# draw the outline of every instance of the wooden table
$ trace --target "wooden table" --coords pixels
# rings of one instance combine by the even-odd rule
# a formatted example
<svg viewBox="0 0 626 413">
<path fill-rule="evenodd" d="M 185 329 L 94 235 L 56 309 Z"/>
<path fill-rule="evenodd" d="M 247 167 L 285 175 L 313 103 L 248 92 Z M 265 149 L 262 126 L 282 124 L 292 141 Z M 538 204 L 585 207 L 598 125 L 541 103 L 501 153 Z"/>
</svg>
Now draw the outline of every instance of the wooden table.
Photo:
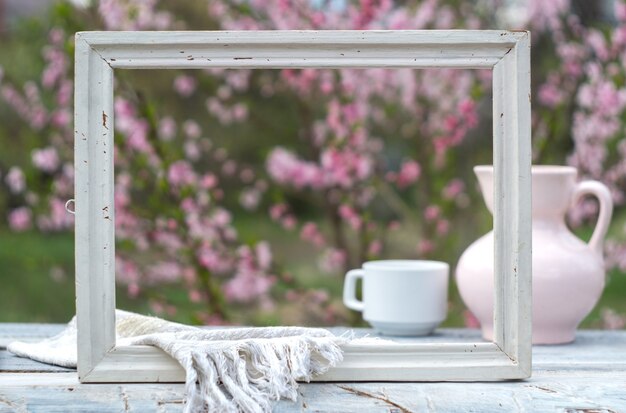
<svg viewBox="0 0 626 413">
<path fill-rule="evenodd" d="M 275 406 L 275 412 L 385 412 L 389 413 L 416 412 L 597 412 L 626 412 L 626 331 L 580 331 L 574 344 L 559 346 L 536 346 L 533 350 L 533 378 L 523 381 L 488 383 L 325 383 L 302 384 L 299 389 L 299 397 L 296 402 L 280 401 Z M 183 384 L 79 384 L 75 371 L 47 365 L 15 357 L 4 350 L 6 343 L 14 339 L 35 340 L 55 334 L 63 325 L 35 324 L 0 324 L 0 413 L 9 412 L 180 412 L 183 404 Z M 478 341 L 479 337 L 477 330 L 443 329 L 428 341 Z"/>
</svg>

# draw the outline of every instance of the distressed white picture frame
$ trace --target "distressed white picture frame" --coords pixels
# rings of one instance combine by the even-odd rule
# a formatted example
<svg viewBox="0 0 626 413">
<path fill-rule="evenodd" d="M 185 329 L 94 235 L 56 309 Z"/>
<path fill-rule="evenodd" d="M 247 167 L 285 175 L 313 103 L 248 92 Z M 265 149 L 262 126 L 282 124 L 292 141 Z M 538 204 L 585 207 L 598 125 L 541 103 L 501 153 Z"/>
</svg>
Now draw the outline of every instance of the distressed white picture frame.
<svg viewBox="0 0 626 413">
<path fill-rule="evenodd" d="M 345 345 L 345 361 L 317 379 L 321 381 L 478 381 L 528 378 L 531 373 L 531 195 L 530 49 L 529 33 L 524 31 L 314 31 L 84 32 L 76 34 L 75 99 L 76 296 L 78 337 L 78 374 L 81 382 L 137 382 L 184 381 L 184 373 L 180 365 L 160 350 L 149 346 L 116 346 L 115 334 L 115 233 L 113 141 L 114 130 L 113 69 L 252 68 L 344 68 L 348 67 L 427 68 L 493 68 L 493 159 L 495 174 L 495 206 L 494 210 L 495 264 L 494 339 L 492 343 L 385 344 Z"/>
</svg>

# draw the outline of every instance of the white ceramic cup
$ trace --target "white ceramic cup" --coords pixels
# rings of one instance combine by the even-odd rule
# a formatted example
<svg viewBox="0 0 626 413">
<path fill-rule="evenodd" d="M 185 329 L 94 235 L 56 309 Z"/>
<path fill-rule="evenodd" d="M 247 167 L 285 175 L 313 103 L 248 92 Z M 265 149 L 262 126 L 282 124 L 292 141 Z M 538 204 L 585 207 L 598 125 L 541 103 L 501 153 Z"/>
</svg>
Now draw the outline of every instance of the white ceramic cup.
<svg viewBox="0 0 626 413">
<path fill-rule="evenodd" d="M 449 265 L 443 262 L 419 260 L 382 260 L 363 263 L 363 268 L 349 271 L 345 276 L 343 295 L 344 304 L 349 308 L 363 313 L 363 318 L 376 330 L 384 335 L 405 336 L 421 336 L 430 334 L 446 318 L 448 303 L 447 297 L 448 293 Z M 362 302 L 356 299 L 356 285 L 359 278 L 363 279 Z"/>
</svg>

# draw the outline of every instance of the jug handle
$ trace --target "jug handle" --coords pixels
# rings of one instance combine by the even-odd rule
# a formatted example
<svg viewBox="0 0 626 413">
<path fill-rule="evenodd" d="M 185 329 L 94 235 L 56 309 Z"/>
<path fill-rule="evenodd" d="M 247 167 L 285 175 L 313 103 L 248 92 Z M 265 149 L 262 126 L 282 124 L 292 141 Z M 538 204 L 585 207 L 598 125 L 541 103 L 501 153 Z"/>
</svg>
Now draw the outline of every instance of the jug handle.
<svg viewBox="0 0 626 413">
<path fill-rule="evenodd" d="M 598 198 L 600 208 L 597 223 L 590 240 L 588 244 L 590 248 L 601 256 L 603 255 L 603 242 L 610 223 L 613 210 L 613 201 L 609 189 L 602 183 L 598 181 L 590 181 L 583 181 L 578 183 L 574 191 L 573 202 L 577 202 L 580 198 L 586 195 L 592 195 Z"/>
</svg>

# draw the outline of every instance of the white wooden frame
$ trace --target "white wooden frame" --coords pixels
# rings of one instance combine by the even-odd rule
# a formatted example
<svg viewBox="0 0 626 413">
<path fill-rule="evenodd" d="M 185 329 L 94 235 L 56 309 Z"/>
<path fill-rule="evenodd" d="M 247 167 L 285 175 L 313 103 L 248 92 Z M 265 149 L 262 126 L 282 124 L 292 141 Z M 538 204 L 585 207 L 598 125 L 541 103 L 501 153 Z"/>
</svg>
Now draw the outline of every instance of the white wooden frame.
<svg viewBox="0 0 626 413">
<path fill-rule="evenodd" d="M 494 228 L 495 234 L 495 274 L 494 343 L 440 344 L 346 345 L 344 362 L 317 379 L 323 381 L 471 381 L 528 378 L 531 373 L 531 291 L 530 76 L 530 34 L 524 31 L 299 31 L 223 32 L 85 32 L 76 34 L 75 116 L 76 282 L 78 337 L 78 372 L 81 382 L 137 382 L 184 381 L 183 369 L 161 350 L 148 346 L 115 346 L 115 271 L 113 134 L 114 130 L 113 91 L 113 69 L 234 68 L 328 68 L 360 67 L 411 68 L 441 67 L 493 69 L 493 113 L 495 188 Z"/>
</svg>

